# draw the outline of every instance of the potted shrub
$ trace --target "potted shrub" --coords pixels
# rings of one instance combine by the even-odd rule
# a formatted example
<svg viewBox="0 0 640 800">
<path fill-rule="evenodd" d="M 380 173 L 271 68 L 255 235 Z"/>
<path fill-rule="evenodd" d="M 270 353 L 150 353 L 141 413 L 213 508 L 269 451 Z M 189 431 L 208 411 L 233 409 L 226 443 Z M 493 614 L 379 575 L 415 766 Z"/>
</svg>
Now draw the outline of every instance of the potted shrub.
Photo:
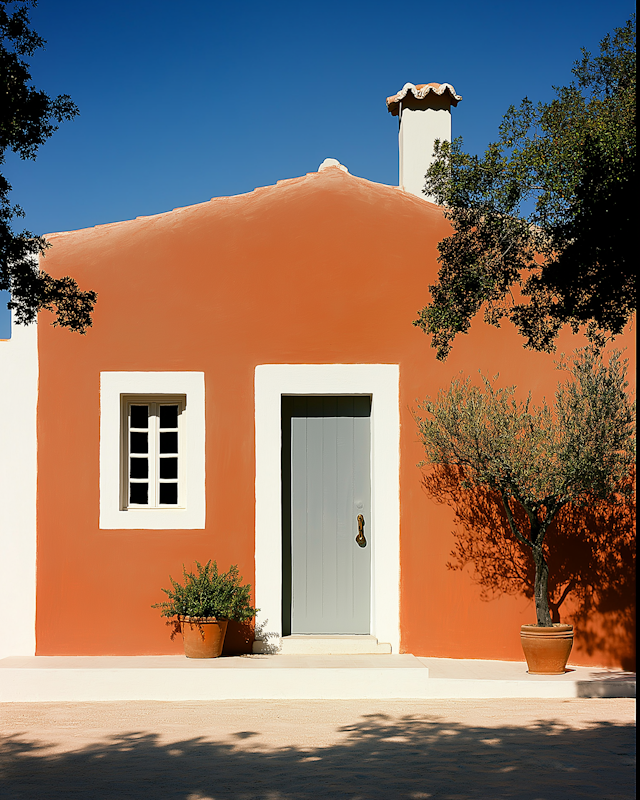
<svg viewBox="0 0 640 800">
<path fill-rule="evenodd" d="M 227 573 L 218 573 L 217 562 L 209 560 L 204 567 L 196 560 L 197 573 L 187 572 L 183 564 L 184 583 L 179 583 L 170 577 L 172 589 L 162 589 L 169 599 L 151 606 L 160 609 L 163 617 L 175 618 L 176 625 L 175 636 L 178 626 L 182 633 L 185 653 L 187 658 L 215 658 L 221 654 L 228 620 L 245 621 L 254 617 L 257 610 L 250 605 L 250 584 L 242 585 L 237 566 L 231 566 Z"/>
<path fill-rule="evenodd" d="M 627 396 L 626 364 L 615 351 L 607 364 L 594 346 L 576 351 L 568 361 L 563 358 L 557 366 L 569 374 L 569 379 L 557 386 L 553 408 L 544 402 L 539 406 L 515 399 L 515 387 L 496 388 L 495 382 L 483 377 L 483 388 L 472 385 L 469 380 L 454 379 L 448 389 L 418 406 L 425 416 L 415 415 L 426 457 L 420 466 L 429 464 L 448 471 L 462 489 L 488 490 L 501 506 L 505 523 L 501 535 L 511 535 L 534 564 L 534 595 L 537 623 L 522 626 L 521 640 L 531 674 L 558 674 L 564 672 L 573 641 L 573 626 L 551 622 L 545 537 L 561 509 L 570 506 L 577 510 L 596 500 L 616 501 L 620 494 L 632 491 L 629 476 L 635 462 L 635 405 Z"/>
</svg>

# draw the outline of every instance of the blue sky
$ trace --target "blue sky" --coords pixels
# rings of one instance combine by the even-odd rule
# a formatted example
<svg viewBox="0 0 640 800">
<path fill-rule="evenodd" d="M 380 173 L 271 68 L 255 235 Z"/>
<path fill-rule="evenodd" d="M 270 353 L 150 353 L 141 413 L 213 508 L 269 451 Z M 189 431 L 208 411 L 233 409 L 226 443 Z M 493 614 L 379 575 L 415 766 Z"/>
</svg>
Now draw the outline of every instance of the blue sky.
<svg viewBox="0 0 640 800">
<path fill-rule="evenodd" d="M 460 2 L 449 5 L 401 0 L 395 3 L 355 2 L 220 2 L 196 0 L 181 5 L 163 0 L 114 0 L 92 3 L 81 0 L 41 0 L 32 14 L 33 27 L 47 40 L 46 48 L 31 61 L 35 85 L 51 94 L 68 93 L 80 107 L 80 117 L 64 124 L 41 149 L 35 163 L 8 157 L 6 173 L 27 216 L 21 224 L 38 234 L 68 230 L 169 210 L 314 171 L 326 156 L 338 158 L 354 174 L 384 183 L 397 184 L 397 121 L 387 113 L 384 99 L 408 82 L 450 81 L 464 99 L 453 112 L 453 135 L 462 135 L 469 150 L 480 150 L 493 138 L 505 108 L 523 98 L 550 99 L 553 84 L 565 84 L 582 45 L 596 51 L 601 37 L 627 20 L 635 5 L 627 0 L 564 2 Z"/>
</svg>

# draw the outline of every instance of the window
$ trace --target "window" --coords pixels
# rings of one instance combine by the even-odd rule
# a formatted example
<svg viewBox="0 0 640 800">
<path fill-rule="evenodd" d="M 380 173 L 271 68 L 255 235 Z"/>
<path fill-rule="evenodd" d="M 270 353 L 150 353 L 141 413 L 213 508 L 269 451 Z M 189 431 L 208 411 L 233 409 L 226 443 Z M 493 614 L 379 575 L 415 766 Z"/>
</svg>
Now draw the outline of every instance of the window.
<svg viewBox="0 0 640 800">
<path fill-rule="evenodd" d="M 125 440 L 122 451 L 125 455 L 123 465 L 121 508 L 179 508 L 184 506 L 181 482 L 182 473 L 181 464 L 184 459 L 184 413 L 186 402 L 186 397 L 134 397 L 122 396 L 122 429 Z"/>
<path fill-rule="evenodd" d="M 102 372 L 100 376 L 100 529 L 161 530 L 204 529 L 206 516 L 205 483 L 205 385 L 203 372 Z"/>
</svg>

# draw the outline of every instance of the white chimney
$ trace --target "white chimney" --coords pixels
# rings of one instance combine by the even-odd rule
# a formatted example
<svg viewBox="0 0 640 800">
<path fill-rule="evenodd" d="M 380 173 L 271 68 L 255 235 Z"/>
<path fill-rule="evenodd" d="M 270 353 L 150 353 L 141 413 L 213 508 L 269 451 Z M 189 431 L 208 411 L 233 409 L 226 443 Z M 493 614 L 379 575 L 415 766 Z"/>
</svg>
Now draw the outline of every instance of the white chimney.
<svg viewBox="0 0 640 800">
<path fill-rule="evenodd" d="M 451 106 L 456 106 L 462 97 L 456 94 L 453 85 L 446 83 L 412 84 L 407 82 L 399 93 L 386 99 L 388 109 L 391 114 L 399 117 L 399 184 L 404 190 L 424 199 L 435 201 L 423 193 L 426 172 L 433 159 L 434 143 L 436 139 L 451 141 Z"/>
</svg>

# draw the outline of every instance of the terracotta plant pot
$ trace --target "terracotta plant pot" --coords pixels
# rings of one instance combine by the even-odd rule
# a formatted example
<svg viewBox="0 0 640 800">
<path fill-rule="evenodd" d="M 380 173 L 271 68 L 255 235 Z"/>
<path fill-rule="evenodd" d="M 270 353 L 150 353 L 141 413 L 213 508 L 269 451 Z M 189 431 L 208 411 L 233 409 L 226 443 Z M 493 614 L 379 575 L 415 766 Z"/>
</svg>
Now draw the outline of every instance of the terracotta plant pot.
<svg viewBox="0 0 640 800">
<path fill-rule="evenodd" d="M 573 645 L 573 626 L 557 623 L 550 627 L 540 627 L 536 625 L 521 625 L 521 640 L 524 653 L 528 666 L 528 673 L 536 675 L 552 675 L 565 674 L 566 666 Z"/>
<path fill-rule="evenodd" d="M 180 623 L 183 639 L 185 657 L 190 658 L 215 658 L 221 655 L 227 627 L 227 620 L 219 620 L 214 617 L 201 619 L 185 617 L 180 619 Z"/>
</svg>

